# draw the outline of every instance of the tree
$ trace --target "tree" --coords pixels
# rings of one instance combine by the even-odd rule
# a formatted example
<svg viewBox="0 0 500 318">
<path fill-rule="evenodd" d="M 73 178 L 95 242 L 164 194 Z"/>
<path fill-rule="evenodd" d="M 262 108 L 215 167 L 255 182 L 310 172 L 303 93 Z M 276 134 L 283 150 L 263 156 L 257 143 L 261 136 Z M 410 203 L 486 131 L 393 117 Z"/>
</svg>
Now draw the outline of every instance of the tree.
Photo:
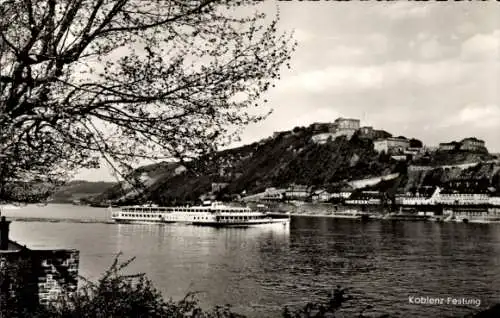
<svg viewBox="0 0 500 318">
<path fill-rule="evenodd" d="M 124 176 L 139 159 L 155 159 L 174 158 L 186 160 L 214 150 L 234 139 L 245 125 L 265 118 L 268 112 L 251 110 L 258 105 L 263 93 L 278 79 L 281 66 L 287 64 L 295 45 L 290 34 L 277 32 L 278 15 L 271 19 L 250 0 L 196 0 L 192 1 L 148 0 L 0 0 L 0 136 L 0 198 L 7 198 L 13 187 L 32 182 L 45 183 L 68 178 L 68 172 L 78 168 L 97 168 L 103 159 Z"/>
<path fill-rule="evenodd" d="M 421 141 L 417 139 L 413 138 L 409 140 L 409 146 L 412 148 L 422 148 L 423 146 L 423 145 L 422 141 Z"/>
</svg>

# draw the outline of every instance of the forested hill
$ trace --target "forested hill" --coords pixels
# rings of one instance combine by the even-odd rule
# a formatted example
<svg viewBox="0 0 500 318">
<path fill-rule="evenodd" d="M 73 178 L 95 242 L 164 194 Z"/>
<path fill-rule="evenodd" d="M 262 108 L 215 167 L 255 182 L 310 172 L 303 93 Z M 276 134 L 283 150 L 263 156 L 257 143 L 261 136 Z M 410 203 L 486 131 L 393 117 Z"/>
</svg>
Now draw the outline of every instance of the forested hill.
<svg viewBox="0 0 500 318">
<path fill-rule="evenodd" d="M 56 192 L 51 196 L 51 202 L 56 203 L 69 203 L 79 201 L 84 201 L 91 197 L 99 194 L 110 189 L 115 183 L 111 182 L 93 182 L 81 180 L 76 180 L 70 182 L 62 187 Z"/>
<path fill-rule="evenodd" d="M 282 188 L 294 184 L 304 185 L 335 191 L 346 187 L 348 181 L 376 177 L 398 172 L 400 177 L 389 182 L 382 182 L 376 189 L 392 193 L 410 191 L 421 186 L 446 184 L 453 180 L 476 180 L 471 184 L 480 184 L 482 190 L 493 187 L 500 188 L 499 179 L 500 168 L 497 163 L 486 163 L 469 169 L 438 167 L 446 164 L 453 165 L 469 162 L 483 162 L 491 160 L 493 156 L 486 154 L 460 151 L 424 153 L 415 161 L 397 161 L 384 153 L 378 154 L 373 148 L 373 140 L 355 135 L 349 140 L 342 136 L 322 144 L 312 142 L 313 128 L 296 127 L 292 131 L 284 132 L 252 144 L 217 152 L 194 161 L 181 165 L 177 163 L 163 163 L 142 167 L 133 173 L 142 180 L 142 189 L 138 190 L 123 184 L 115 186 L 97 197 L 95 201 L 99 204 L 110 201 L 120 204 L 154 202 L 163 205 L 193 203 L 199 200 L 200 196 L 212 193 L 213 185 L 221 184 L 225 188 L 216 190 L 218 198 L 230 198 L 244 193 L 248 195 L 264 191 L 268 187 Z M 409 169 L 413 165 L 423 165 L 429 168 L 421 171 Z"/>
<path fill-rule="evenodd" d="M 125 188 L 120 193 L 116 187 L 100 196 L 100 200 L 117 200 L 121 198 L 122 203 L 129 201 L 151 201 L 162 204 L 177 204 L 189 201 L 194 202 L 203 194 L 211 193 L 213 183 L 228 183 L 223 193 L 230 195 L 245 193 L 250 194 L 262 191 L 269 187 L 280 187 L 295 183 L 319 187 L 336 188 L 341 187 L 346 181 L 391 173 L 398 169 L 398 164 L 385 155 L 380 155 L 374 151 L 372 141 L 355 136 L 350 140 L 340 137 L 323 145 L 312 143 L 311 138 L 313 133 L 311 128 L 296 127 L 293 131 L 283 133 L 273 138 L 269 138 L 252 144 L 215 153 L 186 164 L 186 170 L 180 173 L 177 165 L 176 173 L 172 173 L 172 165 L 161 164 L 154 174 L 148 173 L 149 177 L 154 179 L 141 194 L 124 196 Z"/>
</svg>

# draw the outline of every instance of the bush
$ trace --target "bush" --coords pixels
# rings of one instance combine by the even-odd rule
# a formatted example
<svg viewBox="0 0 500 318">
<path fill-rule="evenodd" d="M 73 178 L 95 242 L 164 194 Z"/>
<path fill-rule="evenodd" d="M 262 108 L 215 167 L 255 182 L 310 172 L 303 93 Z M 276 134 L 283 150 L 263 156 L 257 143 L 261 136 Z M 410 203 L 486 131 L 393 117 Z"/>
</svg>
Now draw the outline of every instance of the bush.
<svg viewBox="0 0 500 318">
<path fill-rule="evenodd" d="M 76 293 L 70 294 L 47 306 L 40 306 L 36 311 L 17 316 L 22 317 L 59 317 L 63 318 L 70 317 L 100 317 L 104 318 L 123 317 L 175 317 L 210 318 L 239 318 L 244 316 L 234 313 L 229 305 L 217 306 L 207 311 L 201 308 L 195 293 L 190 293 L 181 301 L 165 300 L 159 291 L 154 288 L 152 282 L 144 274 L 124 275 L 123 270 L 135 259 L 132 258 L 124 262 L 119 261 L 120 253 L 110 267 L 96 283 L 83 278 L 84 284 Z M 302 308 L 291 310 L 285 307 L 283 311 L 283 317 L 287 318 L 318 317 L 332 317 L 333 313 L 339 309 L 344 302 L 351 298 L 344 295 L 346 290 L 338 288 L 330 294 L 327 302 L 312 302 L 307 304 Z"/>
<path fill-rule="evenodd" d="M 119 262 L 119 253 L 111 266 L 96 283 L 84 279 L 84 284 L 77 292 L 61 298 L 47 306 L 40 306 L 36 309 L 26 310 L 19 310 L 17 302 L 3 302 L 0 317 L 54 317 L 67 318 L 92 317 L 102 318 L 135 317 L 203 318 L 244 318 L 245 316 L 232 312 L 229 305 L 215 307 L 210 310 L 206 311 L 201 308 L 195 293 L 190 293 L 181 301 L 165 300 L 159 291 L 154 288 L 152 283 L 144 274 L 126 275 L 121 272 L 135 259 L 132 258 L 124 262 Z M 339 310 L 344 303 L 352 298 L 346 295 L 346 290 L 338 287 L 331 293 L 326 301 L 311 302 L 300 308 L 294 310 L 284 307 L 282 314 L 282 318 L 318 318 L 335 317 L 335 313 Z M 497 317 L 499 306 L 490 310 L 466 316 L 469 317 Z M 363 312 L 372 307 L 368 306 L 361 311 L 356 317 L 366 317 Z M 380 317 L 389 317 L 387 314 Z"/>
<path fill-rule="evenodd" d="M 191 317 L 195 318 L 236 317 L 244 317 L 230 311 L 230 306 L 217 306 L 209 311 L 205 311 L 200 307 L 195 293 L 190 293 L 183 299 L 177 302 L 172 300 L 165 301 L 160 292 L 154 288 L 152 282 L 143 274 L 126 275 L 122 273 L 123 269 L 129 265 L 135 258 L 132 258 L 120 264 L 118 255 L 111 266 L 96 283 L 84 279 L 84 286 L 75 293 L 47 306 L 39 308 L 35 316 L 40 317 L 100 317 L 104 318 L 123 317 L 149 317 L 153 318 L 160 317 Z"/>
</svg>

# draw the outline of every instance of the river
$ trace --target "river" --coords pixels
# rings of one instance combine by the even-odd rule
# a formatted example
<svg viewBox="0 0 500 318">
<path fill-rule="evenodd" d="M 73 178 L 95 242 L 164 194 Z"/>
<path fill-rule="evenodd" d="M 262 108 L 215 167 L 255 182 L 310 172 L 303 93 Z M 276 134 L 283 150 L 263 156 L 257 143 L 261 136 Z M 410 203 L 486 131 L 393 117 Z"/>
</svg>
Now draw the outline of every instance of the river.
<svg viewBox="0 0 500 318">
<path fill-rule="evenodd" d="M 180 300 L 188 291 L 198 291 L 201 304 L 206 307 L 218 304 L 231 304 L 234 310 L 250 317 L 279 317 L 283 305 L 294 305 L 325 297 L 329 291 L 337 285 L 348 288 L 354 300 L 345 305 L 345 313 L 357 312 L 366 305 L 374 307 L 366 312 L 371 315 L 387 313 L 395 317 L 452 317 L 474 312 L 500 301 L 500 224 L 460 224 L 452 223 L 373 221 L 365 222 L 313 217 L 293 217 L 289 227 L 280 226 L 244 229 L 220 229 L 182 225 L 129 225 L 109 224 L 109 210 L 83 206 L 61 205 L 36 206 L 29 205 L 21 208 L 5 210 L 3 214 L 14 221 L 11 225 L 11 239 L 33 248 L 72 248 L 80 250 L 80 275 L 94 280 L 110 265 L 118 252 L 123 252 L 123 259 L 137 257 L 127 270 L 128 273 L 144 272 L 165 296 Z M 481 302 L 479 307 L 448 304 L 447 298 L 454 299 L 475 299 Z M 445 298 L 444 304 L 417 304 L 411 297 Z"/>
</svg>

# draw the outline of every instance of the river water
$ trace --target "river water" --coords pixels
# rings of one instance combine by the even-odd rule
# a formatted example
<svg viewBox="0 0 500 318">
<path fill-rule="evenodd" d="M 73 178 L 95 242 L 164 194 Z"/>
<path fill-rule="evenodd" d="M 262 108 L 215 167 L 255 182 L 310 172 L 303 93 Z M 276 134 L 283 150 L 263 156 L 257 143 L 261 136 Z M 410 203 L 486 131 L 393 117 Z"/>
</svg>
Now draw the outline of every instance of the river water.
<svg viewBox="0 0 500 318">
<path fill-rule="evenodd" d="M 351 314 L 368 305 L 374 307 L 366 311 L 367 315 L 389 314 L 393 317 L 454 317 L 477 311 L 500 301 L 500 228 L 499 224 L 445 224 L 425 222 L 360 221 L 313 217 L 293 217 L 289 227 L 280 226 L 244 229 L 222 229 L 177 225 L 143 225 L 109 224 L 109 210 L 69 205 L 50 205 L 43 207 L 30 205 L 21 208 L 4 211 L 3 215 L 15 220 L 11 225 L 11 239 L 33 248 L 72 248 L 80 250 L 80 275 L 95 280 L 110 265 L 118 252 L 123 252 L 123 259 L 137 257 L 126 271 L 130 273 L 144 272 L 165 296 L 180 300 L 188 291 L 197 291 L 202 305 L 208 307 L 218 304 L 231 304 L 234 310 L 250 317 L 279 317 L 283 305 L 296 305 L 315 299 L 323 299 L 336 284 L 347 288 L 354 299 L 345 306 L 344 313 Z M 410 297 L 444 298 L 444 304 L 417 304 Z M 447 304 L 448 298 L 453 302 L 463 298 L 480 302 L 480 306 Z"/>
</svg>

